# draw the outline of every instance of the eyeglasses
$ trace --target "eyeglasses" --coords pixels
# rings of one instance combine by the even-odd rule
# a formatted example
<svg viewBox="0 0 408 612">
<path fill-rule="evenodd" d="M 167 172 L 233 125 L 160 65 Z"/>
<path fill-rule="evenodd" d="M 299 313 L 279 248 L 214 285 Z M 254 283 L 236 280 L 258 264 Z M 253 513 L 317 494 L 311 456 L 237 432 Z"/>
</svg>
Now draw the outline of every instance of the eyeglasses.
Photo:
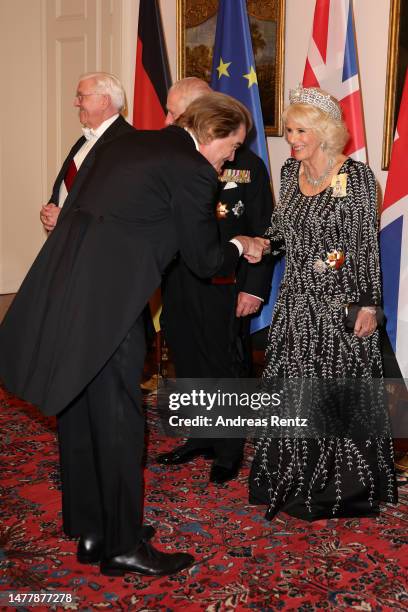
<svg viewBox="0 0 408 612">
<path fill-rule="evenodd" d="M 91 92 L 93 93 L 83 94 L 76 94 L 74 97 L 74 99 L 78 100 L 78 102 L 82 102 L 83 98 L 88 96 L 95 95 L 106 95 L 101 93 L 95 92 Z"/>
</svg>

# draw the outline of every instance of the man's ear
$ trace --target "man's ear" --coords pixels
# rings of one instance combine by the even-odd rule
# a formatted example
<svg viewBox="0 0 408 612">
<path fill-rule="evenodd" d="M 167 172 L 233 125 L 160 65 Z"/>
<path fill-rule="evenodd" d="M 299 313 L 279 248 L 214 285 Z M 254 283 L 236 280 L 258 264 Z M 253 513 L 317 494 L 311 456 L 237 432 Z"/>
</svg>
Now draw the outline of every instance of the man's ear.
<svg viewBox="0 0 408 612">
<path fill-rule="evenodd" d="M 106 110 L 111 104 L 111 98 L 109 94 L 104 94 L 101 96 L 103 101 L 102 104 L 103 109 Z"/>
</svg>

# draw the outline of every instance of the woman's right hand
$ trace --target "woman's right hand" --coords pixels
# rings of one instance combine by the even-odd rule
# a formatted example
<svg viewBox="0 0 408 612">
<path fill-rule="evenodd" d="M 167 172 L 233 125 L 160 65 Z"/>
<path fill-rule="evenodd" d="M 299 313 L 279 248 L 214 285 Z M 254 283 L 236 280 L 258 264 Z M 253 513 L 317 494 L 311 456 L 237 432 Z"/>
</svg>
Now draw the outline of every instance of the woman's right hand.
<svg viewBox="0 0 408 612">
<path fill-rule="evenodd" d="M 362 308 L 360 308 L 356 318 L 354 329 L 354 335 L 360 338 L 367 337 L 373 334 L 377 327 L 377 321 L 375 311 L 370 310 Z"/>
</svg>

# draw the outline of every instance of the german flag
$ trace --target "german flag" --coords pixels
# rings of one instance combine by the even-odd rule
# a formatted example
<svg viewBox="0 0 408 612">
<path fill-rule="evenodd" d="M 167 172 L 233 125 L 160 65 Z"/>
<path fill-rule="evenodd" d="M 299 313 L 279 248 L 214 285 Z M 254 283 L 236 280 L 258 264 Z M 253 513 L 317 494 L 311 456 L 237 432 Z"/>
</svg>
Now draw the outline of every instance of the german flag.
<svg viewBox="0 0 408 612">
<path fill-rule="evenodd" d="M 166 104 L 167 92 L 171 84 L 170 74 L 162 26 L 160 11 L 157 0 L 140 0 L 135 76 L 133 116 L 133 126 L 139 129 L 163 129 L 166 113 Z"/>
<path fill-rule="evenodd" d="M 160 129 L 164 127 L 166 112 L 166 106 L 167 92 L 171 85 L 170 74 L 162 26 L 160 11 L 157 0 L 140 0 L 134 88 L 133 123 L 134 127 L 138 129 Z M 152 320 L 156 332 L 160 331 L 161 295 L 159 288 L 151 298 L 149 303 Z M 160 348 L 160 340 L 157 344 Z"/>
</svg>

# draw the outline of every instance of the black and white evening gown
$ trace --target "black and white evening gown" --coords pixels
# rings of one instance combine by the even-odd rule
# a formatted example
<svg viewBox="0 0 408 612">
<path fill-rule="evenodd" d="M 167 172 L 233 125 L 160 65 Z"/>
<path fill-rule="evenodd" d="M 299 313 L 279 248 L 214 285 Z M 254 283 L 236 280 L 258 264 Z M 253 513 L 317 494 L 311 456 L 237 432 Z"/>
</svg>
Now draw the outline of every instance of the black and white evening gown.
<svg viewBox="0 0 408 612">
<path fill-rule="evenodd" d="M 392 446 L 384 400 L 379 332 L 361 339 L 346 330 L 344 323 L 344 304 L 372 305 L 381 303 L 381 285 L 378 244 L 376 182 L 372 171 L 364 164 L 347 158 L 337 174 L 345 174 L 339 191 L 331 187 L 314 196 L 306 196 L 299 190 L 299 162 L 289 158 L 282 167 L 280 195 L 268 232 L 273 247 L 286 251 L 286 268 L 269 331 L 262 385 L 267 389 L 277 384 L 284 388 L 280 415 L 306 416 L 310 425 L 306 438 L 297 428 L 263 429 L 257 437 L 249 485 L 251 503 L 268 505 L 267 518 L 271 518 L 280 510 L 306 520 L 334 517 L 369 516 L 378 514 L 380 501 L 397 502 Z"/>
</svg>

